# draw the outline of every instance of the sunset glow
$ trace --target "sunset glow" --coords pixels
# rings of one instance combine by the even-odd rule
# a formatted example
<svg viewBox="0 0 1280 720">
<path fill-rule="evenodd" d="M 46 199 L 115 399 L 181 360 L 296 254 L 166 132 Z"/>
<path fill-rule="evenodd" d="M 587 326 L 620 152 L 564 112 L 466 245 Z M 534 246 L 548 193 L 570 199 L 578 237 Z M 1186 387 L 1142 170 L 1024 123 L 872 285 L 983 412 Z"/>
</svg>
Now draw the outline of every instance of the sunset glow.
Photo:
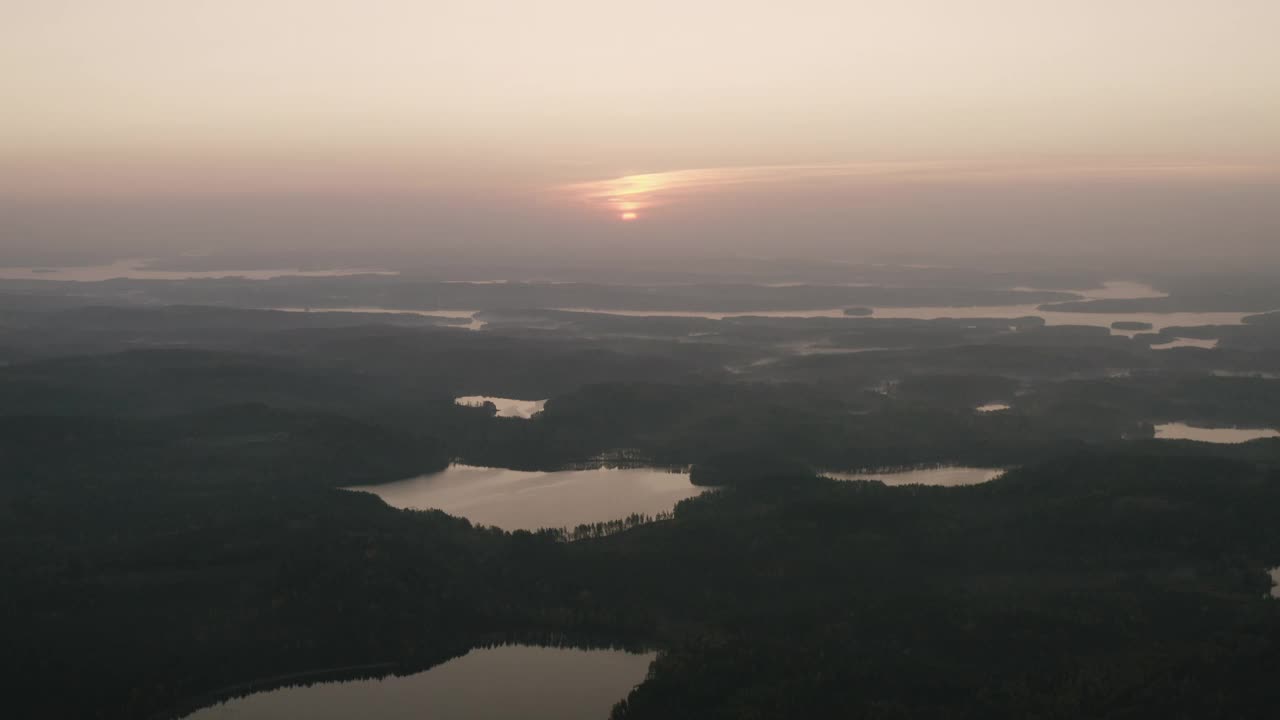
<svg viewBox="0 0 1280 720">
<path fill-rule="evenodd" d="M 876 188 L 939 185 L 969 186 L 1046 183 L 1101 183 L 1132 184 L 1210 181 L 1251 182 L 1280 180 L 1280 168 L 1269 164 L 1114 160 L 1090 160 L 1021 162 L 878 162 L 698 168 L 632 175 L 564 185 L 559 190 L 571 201 L 605 205 L 623 220 L 635 220 L 639 210 L 667 205 L 698 203 L 717 195 L 763 192 L 773 194 L 816 183 L 843 193 Z"/>
<path fill-rule="evenodd" d="M 546 242 L 594 248 L 601 227 L 643 223 L 645 252 L 670 252 L 695 246 L 733 252 L 813 251 L 824 257 L 918 247 L 1004 246 L 1041 252 L 1069 244 L 1162 243 L 1190 247 L 1209 235 L 1244 252 L 1280 256 L 1275 239 L 1280 223 L 1280 47 L 1273 38 L 1280 14 L 1276 0 L 1168 1 L 942 0 L 814 0 L 802 12 L 770 2 L 655 0 L 620 23 L 617 7 L 588 0 L 546 0 L 540 3 L 396 2 L 374 8 L 356 0 L 227 0 L 217 3 L 130 0 L 96 3 L 9 0 L 0 30 L 0 231 L 32 251 L 93 249 L 109 237 L 144 255 L 163 249 L 202 253 L 218 242 L 245 247 L 348 246 L 354 236 L 379 246 L 417 250 Z"/>
<path fill-rule="evenodd" d="M 1280 692 L 1280 0 L 307 0 L 0 0 L 0 522 L 1 631 L 7 717 L 281 720 L 778 718 L 1268 717 Z"/>
</svg>

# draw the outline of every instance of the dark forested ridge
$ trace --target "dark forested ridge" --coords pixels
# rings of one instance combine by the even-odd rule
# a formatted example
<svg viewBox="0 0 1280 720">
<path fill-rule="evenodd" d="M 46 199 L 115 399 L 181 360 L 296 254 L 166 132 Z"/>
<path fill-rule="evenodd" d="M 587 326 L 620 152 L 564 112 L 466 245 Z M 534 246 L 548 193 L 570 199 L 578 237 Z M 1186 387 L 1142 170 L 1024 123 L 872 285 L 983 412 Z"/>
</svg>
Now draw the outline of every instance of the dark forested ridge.
<svg viewBox="0 0 1280 720">
<path fill-rule="evenodd" d="M 1280 552 L 1280 530 L 1273 520 L 1280 493 L 1280 442 L 1258 442 L 1227 455 L 1155 447 L 1060 458 L 971 488 L 889 488 L 874 482 L 841 483 L 800 475 L 765 475 L 680 505 L 674 517 L 596 540 L 482 530 L 442 514 L 389 510 L 372 496 L 329 490 L 320 472 L 305 481 L 264 483 L 265 466 L 237 462 L 204 479 L 183 472 L 148 486 L 146 470 L 112 473 L 110 457 L 95 472 L 122 483 L 116 492 L 96 494 L 90 508 L 58 505 L 56 488 L 6 490 L 7 609 L 10 677 L 31 717 L 147 717 L 219 689 L 291 673 L 361 665 L 404 671 L 430 666 L 498 633 L 603 638 L 667 646 L 648 679 L 616 713 L 619 717 L 739 717 L 748 711 L 791 717 L 827 712 L 844 716 L 1007 715 L 1157 716 L 1194 698 L 1201 717 L 1228 717 L 1270 695 L 1280 652 L 1280 606 L 1264 598 L 1269 584 L 1262 571 Z M 31 444 L 8 458 L 48 452 Z M 74 461 L 44 463 L 74 475 Z M 1214 701 L 1223 682 L 1234 691 Z"/>
<path fill-rule="evenodd" d="M 336 288 L 350 304 L 399 296 L 405 303 L 484 291 L 359 279 L 344 282 L 103 283 L 75 302 L 34 281 L 0 303 L 0 618 L 8 715 L 24 718 L 169 718 L 215 698 L 305 679 L 417 671 L 501 638 L 660 648 L 649 675 L 614 711 L 616 719 L 675 718 L 1267 717 L 1280 699 L 1280 602 L 1269 599 L 1265 569 L 1280 565 L 1280 439 L 1228 445 L 1151 440 L 1156 424 L 1280 426 L 1280 350 L 1274 322 L 1177 330 L 1177 336 L 1218 338 L 1216 350 L 1151 351 L 1152 337 L 1112 337 L 1106 328 L 1046 327 L 1035 319 L 900 321 L 869 318 L 655 318 L 608 316 L 510 304 L 551 297 L 560 307 L 653 293 L 605 287 L 510 287 L 488 297 L 483 332 L 415 316 L 267 312 L 225 305 L 304 303 Z M 719 487 L 656 518 L 607 519 L 575 532 L 502 532 L 437 512 L 395 511 L 373 496 L 339 489 L 433 472 L 452 462 L 550 470 L 604 459 L 692 468 L 693 482 Z M 821 472 L 943 464 L 1013 468 L 1000 479 L 974 487 L 940 488 L 826 480 Z M 868 292 L 695 288 L 670 296 L 718 309 L 814 301 L 870 302 Z M 493 407 L 458 407 L 461 394 L 548 400 L 534 420 L 496 417 Z M 991 291 L 964 289 L 901 297 L 992 302 Z M 139 298 L 217 302 L 221 307 L 142 304 Z M 989 402 L 1010 405 L 1002 412 L 975 412 Z"/>
</svg>

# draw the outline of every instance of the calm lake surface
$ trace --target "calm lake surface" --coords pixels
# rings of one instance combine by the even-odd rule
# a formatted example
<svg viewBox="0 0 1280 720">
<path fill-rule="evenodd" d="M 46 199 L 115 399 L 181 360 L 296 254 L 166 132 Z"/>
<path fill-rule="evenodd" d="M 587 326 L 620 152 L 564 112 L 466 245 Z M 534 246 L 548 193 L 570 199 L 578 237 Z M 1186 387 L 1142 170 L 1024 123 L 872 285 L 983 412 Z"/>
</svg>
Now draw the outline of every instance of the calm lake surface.
<svg viewBox="0 0 1280 720">
<path fill-rule="evenodd" d="M 481 407 L 487 402 L 493 403 L 497 409 L 496 416 L 529 419 L 544 409 L 547 400 L 524 400 L 487 396 L 463 396 L 455 399 L 455 404 L 468 407 Z"/>
<path fill-rule="evenodd" d="M 950 466 L 946 467 L 897 471 L 880 471 L 849 473 L 845 472 L 824 472 L 823 475 L 838 480 L 878 480 L 889 486 L 924 485 L 952 487 L 979 484 L 995 479 L 1004 473 L 1004 469 Z"/>
<path fill-rule="evenodd" d="M 776 318 L 842 318 L 847 317 L 844 312 L 845 308 L 828 308 L 805 310 L 713 312 L 673 310 L 675 311 L 604 309 L 577 307 L 555 308 L 561 312 L 570 312 L 611 315 L 631 317 L 678 317 L 720 320 L 731 318 L 753 317 Z"/>
<path fill-rule="evenodd" d="M 693 317 L 717 320 L 740 317 L 802 318 L 846 318 L 845 307 L 800 310 L 733 312 L 659 311 L 568 307 L 557 309 L 566 312 L 577 312 L 640 317 Z M 936 319 L 942 317 L 965 318 L 1012 318 L 1045 314 L 1037 309 L 1038 305 L 979 306 L 973 307 L 947 306 L 911 308 L 876 307 L 871 317 L 882 318 L 902 317 L 924 319 Z M 1119 299 L 1134 299 L 1167 296 L 1146 284 L 1133 281 L 1108 281 L 1099 288 L 1079 290 L 1054 290 L 1020 287 L 1011 290 L 1031 292 L 1068 292 L 1080 295 L 1082 300 Z M 804 286 L 806 283 L 781 283 L 766 286 Z M 849 286 L 875 286 L 874 284 L 854 283 Z M 1084 315 L 1073 313 L 1055 313 L 1062 315 Z M 1120 318 L 1108 314 L 1112 321 Z M 1076 324 L 1093 324 L 1082 321 Z"/>
<path fill-rule="evenodd" d="M 1245 317 L 1259 314 L 1255 311 L 1239 312 L 1099 313 L 1041 310 L 1039 305 L 1006 305 L 995 306 L 874 307 L 870 319 L 904 319 L 927 320 L 950 319 L 1013 319 L 1025 317 L 1041 317 L 1048 326 L 1092 326 L 1108 328 L 1113 335 L 1132 337 L 1140 333 L 1156 332 L 1171 327 L 1193 327 L 1215 325 L 1242 325 Z M 833 308 L 805 310 L 741 312 L 654 311 L 578 308 L 558 308 L 562 311 L 636 317 L 682 317 L 718 320 L 743 317 L 786 318 L 846 318 L 843 308 Z M 1151 330 L 1121 330 L 1110 327 L 1119 320 L 1151 324 Z"/>
<path fill-rule="evenodd" d="M 1209 428 L 1197 427 L 1181 423 L 1167 423 L 1155 426 L 1155 437 L 1159 439 L 1190 440 L 1213 443 L 1230 444 L 1247 442 L 1255 439 L 1280 437 L 1280 432 L 1275 429 L 1259 428 Z"/>
<path fill-rule="evenodd" d="M 975 411 L 979 413 L 990 413 L 1007 411 L 1011 409 L 1011 406 L 1001 403 L 991 403 L 979 406 L 975 408 Z"/>
<path fill-rule="evenodd" d="M 1216 325 L 1241 325 L 1244 318 L 1257 312 L 1102 313 L 1066 312 L 1040 309 L 1040 304 L 994 306 L 874 307 L 870 318 L 934 320 L 946 318 L 957 319 L 1012 319 L 1030 316 L 1041 317 L 1049 326 L 1076 325 L 1108 327 L 1114 335 L 1131 337 L 1141 332 L 1151 332 L 1170 327 L 1186 327 Z M 643 311 L 583 308 L 560 308 L 565 311 L 634 316 L 696 317 L 716 320 L 735 317 L 814 318 L 845 318 L 845 307 L 804 310 L 714 313 L 681 311 Z M 1105 282 L 1100 288 L 1068 290 L 1088 300 L 1157 298 L 1168 296 L 1147 284 L 1135 281 L 1118 280 Z M 1118 321 L 1132 321 L 1152 324 L 1152 330 L 1130 331 L 1112 329 L 1111 324 Z M 1038 291 L 1034 288 L 1020 287 L 1013 290 Z"/>
<path fill-rule="evenodd" d="M 123 278 L 130 279 L 172 280 L 229 278 L 266 279 L 285 276 L 327 277 L 363 274 L 398 275 L 393 271 L 351 268 L 316 270 L 282 269 L 261 269 L 204 271 L 154 270 L 146 268 L 146 259 L 132 259 L 94 266 L 40 267 L 0 267 L 0 279 L 11 280 L 41 279 L 46 280 L 92 282 Z"/>
<path fill-rule="evenodd" d="M 1167 293 L 1160 291 L 1148 284 L 1131 280 L 1114 280 L 1104 282 L 1101 287 L 1093 288 L 1067 290 L 1066 292 L 1073 292 L 1091 300 L 1118 299 L 1139 299 L 1168 297 Z M 1034 288 L 1013 288 L 1024 290 L 1037 290 Z"/>
<path fill-rule="evenodd" d="M 1107 327 L 1113 335 L 1132 337 L 1140 333 L 1156 332 L 1171 327 L 1191 327 L 1215 325 L 1242 325 L 1244 318 L 1259 313 L 1253 312 L 1182 312 L 1160 313 L 1109 313 L 1065 312 L 1042 310 L 1036 305 L 1019 306 L 931 307 L 899 308 L 876 308 L 872 318 L 883 318 L 933 320 L 942 318 L 965 319 L 998 318 L 1014 319 L 1019 317 L 1032 316 L 1043 318 L 1047 326 L 1060 326 L 1069 325 Z M 1123 330 L 1111 328 L 1112 323 L 1121 321 L 1143 322 L 1153 326 L 1148 330 Z"/>
<path fill-rule="evenodd" d="M 559 311 L 632 317 L 679 317 L 718 320 L 749 317 L 776 318 L 912 319 L 919 320 L 958 319 L 1015 319 L 1025 317 L 1040 317 L 1049 326 L 1091 326 L 1108 328 L 1113 335 L 1131 337 L 1144 333 L 1153 333 L 1172 327 L 1194 327 L 1216 325 L 1238 326 L 1243 324 L 1245 318 L 1259 313 L 1255 311 L 1226 312 L 1112 313 L 1063 312 L 1039 309 L 1039 305 L 991 306 L 874 307 L 872 315 L 859 318 L 846 316 L 844 307 L 803 310 L 727 312 L 666 311 L 584 308 L 555 308 Z M 276 307 L 267 309 L 296 312 L 397 313 L 469 320 L 463 327 L 477 331 L 486 325 L 473 310 L 424 310 L 377 307 L 317 307 L 313 308 Z M 1152 328 L 1141 330 L 1123 330 L 1112 328 L 1112 324 L 1121 321 L 1148 323 Z M 1166 347 L 1192 346 L 1209 347 L 1201 343 L 1217 342 L 1182 339 L 1179 344 Z"/>
<path fill-rule="evenodd" d="M 1214 349 L 1219 345 L 1219 340 L 1215 339 L 1182 338 L 1180 337 L 1166 343 L 1154 344 L 1149 347 L 1153 350 L 1165 350 L 1184 347 L 1189 347 L 1203 349 Z"/>
<path fill-rule="evenodd" d="M 1159 313 L 1132 312 L 1100 313 L 1041 310 L 1039 304 L 979 306 L 873 307 L 871 319 L 1014 319 L 1024 317 L 1041 317 L 1048 326 L 1078 325 L 1108 328 L 1113 335 L 1131 337 L 1141 333 L 1158 332 L 1169 327 L 1194 327 L 1214 325 L 1241 325 L 1246 317 L 1260 313 L 1254 311 L 1232 312 L 1181 312 Z M 636 310 L 581 307 L 559 307 L 557 311 L 636 317 L 681 317 L 717 320 L 748 317 L 773 318 L 852 318 L 845 314 L 845 307 L 774 311 L 770 310 L 725 312 Z M 345 307 L 341 308 L 310 308 L 312 312 L 404 313 L 469 320 L 467 329 L 478 330 L 485 326 L 475 310 L 421 310 L 374 307 Z M 1089 300 L 1161 297 L 1165 295 L 1145 284 L 1128 281 L 1109 281 L 1101 288 L 1072 291 Z M 1157 350 L 1178 347 L 1216 347 L 1216 340 L 1180 339 L 1170 344 L 1155 346 Z M 1149 324 L 1152 328 L 1141 330 L 1120 330 L 1110 327 L 1119 320 Z M 305 308 L 270 308 L 300 312 Z M 345 271 L 327 271 L 339 275 Z"/>
<path fill-rule="evenodd" d="M 317 312 L 340 313 L 379 314 L 399 314 L 462 320 L 469 321 L 456 326 L 472 330 L 478 330 L 484 327 L 485 321 L 477 319 L 478 310 L 432 310 L 402 309 L 366 306 L 356 307 L 273 307 L 264 309 L 286 312 Z"/>
<path fill-rule="evenodd" d="M 608 716 L 612 706 L 643 680 L 654 655 L 611 650 L 585 650 L 515 645 L 474 650 L 462 657 L 412 676 L 315 684 L 309 687 L 291 687 L 255 694 L 197 711 L 187 720 L 279 720 L 286 717 L 313 720 L 425 720 L 602 720 Z"/>
<path fill-rule="evenodd" d="M 618 519 L 634 513 L 653 514 L 670 510 L 681 500 L 698 495 L 709 489 L 691 484 L 688 474 L 649 468 L 606 468 L 544 472 L 533 472 L 455 464 L 441 472 L 380 485 L 348 488 L 375 494 L 395 508 L 438 509 L 483 525 L 492 525 L 508 530 L 533 530 L 545 527 L 573 527 L 580 524 Z"/>
</svg>

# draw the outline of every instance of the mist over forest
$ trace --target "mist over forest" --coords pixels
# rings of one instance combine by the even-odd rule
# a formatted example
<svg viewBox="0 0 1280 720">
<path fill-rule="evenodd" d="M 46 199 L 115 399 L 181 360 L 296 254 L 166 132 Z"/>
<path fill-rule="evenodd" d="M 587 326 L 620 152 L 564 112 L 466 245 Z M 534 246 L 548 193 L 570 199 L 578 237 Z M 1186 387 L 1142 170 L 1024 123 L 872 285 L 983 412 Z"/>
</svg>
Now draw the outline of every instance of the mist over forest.
<svg viewBox="0 0 1280 720">
<path fill-rule="evenodd" d="M 1280 703 L 1280 56 L 1276 0 L 912 0 L 650 0 L 640 7 L 588 0 L 391 2 L 266 0 L 61 2 L 0 2 L 0 503 L 0 717 L 18 720 L 791 720 L 1238 720 L 1275 717 Z"/>
<path fill-rule="evenodd" d="M 394 676 L 426 684 L 440 671 L 500 682 L 503 655 L 531 645 L 562 653 L 651 653 L 647 675 L 607 675 L 597 655 L 567 680 L 613 700 L 573 705 L 584 716 L 640 717 L 1085 715 L 1143 717 L 1194 710 L 1196 717 L 1244 717 L 1273 701 L 1278 612 L 1266 570 L 1280 563 L 1276 489 L 1280 487 L 1280 287 L 1252 274 L 1114 276 L 1108 269 L 736 260 L 693 270 L 656 264 L 598 278 L 591 267 L 541 265 L 532 281 L 504 263 L 345 274 L 222 273 L 208 257 L 8 269 L 1 280 L 0 399 L 3 414 L 6 673 L 20 717 L 176 717 L 234 709 L 264 718 L 318 710 L 299 682 L 355 694 L 362 678 Z M 379 712 L 356 694 L 324 702 L 342 712 Z"/>
</svg>

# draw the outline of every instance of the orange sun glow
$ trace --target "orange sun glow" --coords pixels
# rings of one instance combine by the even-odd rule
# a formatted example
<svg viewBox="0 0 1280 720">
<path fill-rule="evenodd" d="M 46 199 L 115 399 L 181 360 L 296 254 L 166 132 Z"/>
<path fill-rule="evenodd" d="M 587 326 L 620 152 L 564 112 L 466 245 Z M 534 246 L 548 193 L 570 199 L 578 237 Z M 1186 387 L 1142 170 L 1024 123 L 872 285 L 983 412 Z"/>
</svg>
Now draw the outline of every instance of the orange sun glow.
<svg viewBox="0 0 1280 720">
<path fill-rule="evenodd" d="M 620 214 L 620 219 L 624 221 L 632 221 L 638 219 L 638 214 L 635 212 L 628 211 Z"/>
</svg>

